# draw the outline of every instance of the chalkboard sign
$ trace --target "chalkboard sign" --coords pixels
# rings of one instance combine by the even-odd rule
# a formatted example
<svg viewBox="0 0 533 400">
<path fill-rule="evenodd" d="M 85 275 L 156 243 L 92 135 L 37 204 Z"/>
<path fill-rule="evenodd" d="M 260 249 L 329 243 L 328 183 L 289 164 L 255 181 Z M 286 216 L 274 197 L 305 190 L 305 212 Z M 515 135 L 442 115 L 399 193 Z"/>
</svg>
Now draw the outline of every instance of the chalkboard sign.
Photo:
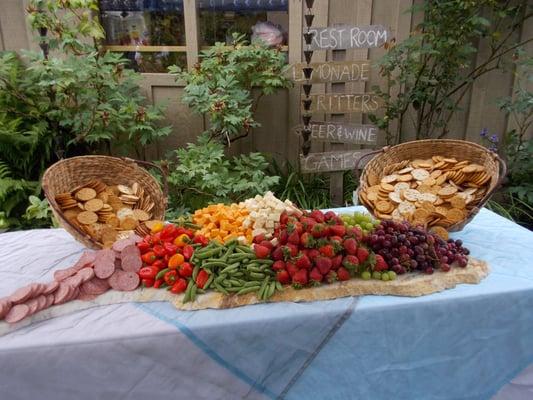
<svg viewBox="0 0 533 400">
<path fill-rule="evenodd" d="M 311 131 L 310 138 L 314 141 L 333 143 L 357 144 L 372 145 L 376 145 L 377 143 L 379 129 L 376 126 L 368 124 L 355 124 L 315 121 L 311 121 L 307 127 Z M 304 127 L 303 125 L 297 126 L 297 133 L 300 134 Z"/>
<path fill-rule="evenodd" d="M 310 50 L 324 50 L 362 48 L 374 48 L 382 46 L 389 38 L 389 33 L 385 27 L 381 25 L 358 26 L 344 25 L 338 25 L 340 26 L 309 28 L 309 33 L 313 35 L 310 45 Z"/>
<path fill-rule="evenodd" d="M 370 77 L 371 63 L 369 60 L 362 60 L 360 61 L 351 61 L 331 62 L 304 64 L 300 63 L 292 66 L 288 70 L 288 77 L 297 83 L 314 83 L 343 82 L 368 81 Z M 312 68 L 310 79 L 306 80 L 303 68 Z"/>
<path fill-rule="evenodd" d="M 383 99 L 378 95 L 371 93 L 355 93 L 351 94 L 311 94 L 306 100 L 302 101 L 301 110 L 307 113 L 372 113 L 376 111 L 384 105 Z"/>
<path fill-rule="evenodd" d="M 354 151 L 322 152 L 323 153 L 312 153 L 306 156 L 300 155 L 300 167 L 302 173 L 327 172 L 348 170 L 355 168 L 357 163 L 361 156 L 370 151 L 371 150 L 356 150 Z"/>
</svg>

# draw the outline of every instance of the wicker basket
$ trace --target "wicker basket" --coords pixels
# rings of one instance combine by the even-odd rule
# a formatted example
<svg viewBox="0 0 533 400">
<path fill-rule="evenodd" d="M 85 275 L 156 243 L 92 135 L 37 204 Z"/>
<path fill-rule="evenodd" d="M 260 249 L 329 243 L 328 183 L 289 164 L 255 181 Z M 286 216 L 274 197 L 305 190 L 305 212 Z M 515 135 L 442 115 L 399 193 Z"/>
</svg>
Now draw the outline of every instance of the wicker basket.
<svg viewBox="0 0 533 400">
<path fill-rule="evenodd" d="M 153 163 L 125 158 L 119 158 L 107 156 L 91 156 L 74 157 L 61 160 L 49 167 L 43 175 L 42 184 L 45 195 L 51 206 L 54 215 L 61 226 L 77 240 L 92 249 L 99 249 L 103 246 L 82 230 L 68 221 L 55 199 L 56 195 L 60 193 L 70 192 L 73 188 L 86 183 L 92 179 L 98 179 L 109 185 L 114 185 L 135 182 L 142 186 L 146 194 L 150 195 L 155 205 L 152 211 L 153 219 L 163 220 L 167 203 L 168 186 L 165 173 L 161 168 Z M 163 192 L 158 182 L 143 168 L 138 165 L 160 169 L 163 182 Z"/>
<path fill-rule="evenodd" d="M 435 155 L 455 158 L 460 161 L 465 160 L 482 165 L 492 177 L 487 192 L 483 198 L 469 210 L 465 219 L 449 227 L 447 231 L 458 231 L 464 228 L 486 203 L 494 192 L 500 185 L 506 174 L 506 164 L 497 154 L 476 143 L 460 140 L 438 139 L 431 139 L 427 140 L 420 140 L 403 143 L 392 147 L 385 147 L 379 150 L 368 153 L 362 156 L 357 165 L 365 158 L 374 155 L 364 168 L 360 180 L 359 190 L 365 190 L 370 186 L 369 181 L 370 176 L 380 179 L 384 176 L 393 172 L 386 167 L 405 160 L 422 159 L 428 159 Z M 374 217 L 376 212 L 363 202 L 358 191 L 359 201 L 368 208 Z M 355 172 L 358 174 L 358 167 Z"/>
</svg>

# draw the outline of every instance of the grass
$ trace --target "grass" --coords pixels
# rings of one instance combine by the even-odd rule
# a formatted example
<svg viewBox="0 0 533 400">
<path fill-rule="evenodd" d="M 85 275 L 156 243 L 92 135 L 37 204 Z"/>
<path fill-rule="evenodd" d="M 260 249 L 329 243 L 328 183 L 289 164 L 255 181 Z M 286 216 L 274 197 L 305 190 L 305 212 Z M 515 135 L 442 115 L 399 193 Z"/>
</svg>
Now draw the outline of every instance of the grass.
<svg viewBox="0 0 533 400">
<path fill-rule="evenodd" d="M 506 218 L 531 230 L 533 230 L 533 206 L 513 195 L 506 195 L 502 201 L 490 200 L 487 203 L 486 207 L 492 211 Z"/>
</svg>

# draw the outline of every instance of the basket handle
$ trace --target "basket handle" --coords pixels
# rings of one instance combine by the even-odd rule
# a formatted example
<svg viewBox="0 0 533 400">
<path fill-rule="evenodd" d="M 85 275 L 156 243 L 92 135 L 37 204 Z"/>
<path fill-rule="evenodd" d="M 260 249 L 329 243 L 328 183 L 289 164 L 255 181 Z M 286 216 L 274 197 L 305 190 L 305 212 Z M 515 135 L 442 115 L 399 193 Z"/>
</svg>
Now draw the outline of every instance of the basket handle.
<svg viewBox="0 0 533 400">
<path fill-rule="evenodd" d="M 356 179 L 356 183 L 360 181 L 360 167 L 359 169 L 362 160 L 370 156 L 374 156 L 380 153 L 385 152 L 389 149 L 389 146 L 388 146 L 383 147 L 383 148 L 366 153 L 365 153 L 359 157 L 355 164 L 355 169 L 354 171 Z"/>
<path fill-rule="evenodd" d="M 493 158 L 498 162 L 499 166 L 499 177 L 498 181 L 494 187 L 486 193 L 486 194 L 481 204 L 485 204 L 486 201 L 492 196 L 494 192 L 502 186 L 504 180 L 507 173 L 507 166 L 505 161 L 496 153 L 492 153 Z"/>
<path fill-rule="evenodd" d="M 135 163 L 145 168 L 156 168 L 161 173 L 162 179 L 163 189 L 163 193 L 165 200 L 166 201 L 168 197 L 168 183 L 167 179 L 168 171 L 156 164 L 148 161 L 139 160 L 126 157 L 121 157 L 122 160 Z"/>
</svg>

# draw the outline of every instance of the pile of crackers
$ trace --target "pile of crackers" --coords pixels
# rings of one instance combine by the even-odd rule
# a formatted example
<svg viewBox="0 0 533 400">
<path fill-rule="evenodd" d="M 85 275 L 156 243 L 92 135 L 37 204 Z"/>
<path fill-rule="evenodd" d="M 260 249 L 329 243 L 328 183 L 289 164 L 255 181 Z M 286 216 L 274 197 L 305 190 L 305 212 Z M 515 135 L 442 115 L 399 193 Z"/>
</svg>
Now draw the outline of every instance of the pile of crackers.
<svg viewBox="0 0 533 400">
<path fill-rule="evenodd" d="M 133 232 L 143 236 L 151 232 L 145 223 L 150 221 L 152 216 L 151 212 L 155 205 L 150 197 L 138 183 L 114 185 L 107 185 L 98 179 L 93 179 L 79 186 L 68 192 L 57 194 L 55 200 L 61 209 L 66 220 L 87 234 L 105 248 L 109 248 L 116 240 L 129 237 Z"/>
<path fill-rule="evenodd" d="M 384 171 L 384 176 L 379 177 L 369 173 L 367 177 L 368 187 L 360 192 L 360 198 L 364 205 L 372 209 L 377 217 L 383 219 L 391 219 L 401 221 L 406 220 L 414 224 L 429 228 L 444 238 L 448 237 L 447 228 L 466 219 L 470 210 L 480 202 L 487 192 L 491 181 L 491 177 L 484 166 L 477 164 L 441 156 L 434 156 L 430 159 L 407 160 L 387 166 Z"/>
</svg>

